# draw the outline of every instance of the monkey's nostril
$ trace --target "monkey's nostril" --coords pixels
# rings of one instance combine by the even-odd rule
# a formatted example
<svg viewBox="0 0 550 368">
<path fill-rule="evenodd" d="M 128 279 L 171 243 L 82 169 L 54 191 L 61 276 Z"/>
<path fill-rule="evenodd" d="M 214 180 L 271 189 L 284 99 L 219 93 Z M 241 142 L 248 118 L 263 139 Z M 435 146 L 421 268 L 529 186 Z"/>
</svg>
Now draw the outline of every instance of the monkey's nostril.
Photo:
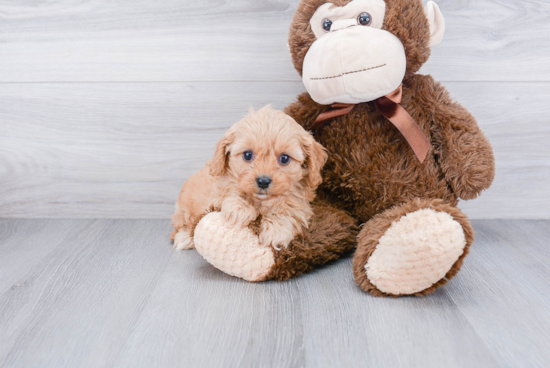
<svg viewBox="0 0 550 368">
<path fill-rule="evenodd" d="M 257 177 L 256 180 L 257 186 L 261 189 L 267 189 L 270 185 L 272 181 L 273 180 L 269 177 L 265 176 L 259 176 L 261 177 Z"/>
</svg>

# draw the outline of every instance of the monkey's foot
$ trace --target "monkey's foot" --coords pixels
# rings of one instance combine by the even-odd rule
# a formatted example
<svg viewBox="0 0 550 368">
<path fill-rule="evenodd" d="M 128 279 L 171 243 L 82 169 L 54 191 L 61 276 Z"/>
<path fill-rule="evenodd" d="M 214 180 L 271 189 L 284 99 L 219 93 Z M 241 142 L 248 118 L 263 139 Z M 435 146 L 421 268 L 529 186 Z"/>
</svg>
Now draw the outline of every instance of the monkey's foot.
<svg viewBox="0 0 550 368">
<path fill-rule="evenodd" d="M 258 238 L 249 227 L 239 228 L 228 225 L 220 212 L 211 212 L 202 218 L 196 227 L 194 233 L 194 241 L 197 251 L 213 266 L 230 275 L 249 281 L 264 281 L 275 264 L 273 247 L 261 245 Z"/>
<path fill-rule="evenodd" d="M 473 232 L 467 218 L 457 209 L 438 200 L 417 200 L 395 207 L 379 215 L 367 222 L 358 237 L 358 246 L 354 259 L 354 271 L 357 283 L 364 290 L 378 296 L 424 295 L 432 292 L 444 284 L 457 273 L 473 239 Z"/>
<path fill-rule="evenodd" d="M 310 272 L 324 264 L 340 257 L 343 253 L 351 251 L 355 248 L 355 242 L 357 231 L 355 220 L 344 212 L 324 203 L 312 203 L 314 214 L 307 229 L 303 229 L 303 234 L 296 236 L 288 246 L 277 250 L 270 246 L 263 245 L 256 234 L 262 231 L 261 223 L 254 222 L 244 228 L 237 228 L 228 224 L 220 212 L 212 212 L 204 216 L 195 228 L 194 233 L 194 240 L 197 251 L 211 264 L 225 273 L 250 281 L 276 280 L 281 281 L 297 276 L 305 272 Z"/>
</svg>

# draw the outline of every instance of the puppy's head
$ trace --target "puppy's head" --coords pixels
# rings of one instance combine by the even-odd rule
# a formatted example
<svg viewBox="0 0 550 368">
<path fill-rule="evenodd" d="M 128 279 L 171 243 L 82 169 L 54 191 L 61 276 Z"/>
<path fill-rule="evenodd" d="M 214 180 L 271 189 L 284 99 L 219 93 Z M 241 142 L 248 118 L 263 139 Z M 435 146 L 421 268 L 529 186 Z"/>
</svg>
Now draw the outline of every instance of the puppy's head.
<svg viewBox="0 0 550 368">
<path fill-rule="evenodd" d="M 256 112 L 252 110 L 245 118 L 231 127 L 217 145 L 214 157 L 209 163 L 211 176 L 226 176 L 235 180 L 240 191 L 244 194 L 259 200 L 265 200 L 270 198 L 292 194 L 304 196 L 309 200 L 313 199 L 313 194 L 318 185 L 322 182 L 321 170 L 327 158 L 324 148 L 307 132 L 288 115 L 267 106 Z"/>
</svg>

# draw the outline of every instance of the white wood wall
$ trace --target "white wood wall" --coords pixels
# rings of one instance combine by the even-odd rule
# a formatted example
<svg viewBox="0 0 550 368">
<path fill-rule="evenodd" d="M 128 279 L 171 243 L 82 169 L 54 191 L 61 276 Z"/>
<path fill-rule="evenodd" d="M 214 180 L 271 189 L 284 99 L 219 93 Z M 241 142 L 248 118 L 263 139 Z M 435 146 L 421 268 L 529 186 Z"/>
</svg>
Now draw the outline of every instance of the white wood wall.
<svg viewBox="0 0 550 368">
<path fill-rule="evenodd" d="M 179 0 L 118 2 L 103 0 L 14 1 L 0 0 L 0 217 L 66 217 L 169 218 L 182 182 L 210 158 L 214 144 L 228 127 L 246 114 L 249 105 L 259 108 L 268 103 L 282 109 L 304 90 L 290 60 L 286 44 L 289 25 L 298 0 Z M 445 84 L 457 100 L 470 109 L 493 144 L 497 162 L 497 176 L 493 187 L 476 200 L 460 204 L 471 218 L 550 218 L 550 0 L 442 0 L 438 2 L 447 20 L 447 32 L 442 44 L 433 50 L 432 57 L 422 70 Z"/>
</svg>

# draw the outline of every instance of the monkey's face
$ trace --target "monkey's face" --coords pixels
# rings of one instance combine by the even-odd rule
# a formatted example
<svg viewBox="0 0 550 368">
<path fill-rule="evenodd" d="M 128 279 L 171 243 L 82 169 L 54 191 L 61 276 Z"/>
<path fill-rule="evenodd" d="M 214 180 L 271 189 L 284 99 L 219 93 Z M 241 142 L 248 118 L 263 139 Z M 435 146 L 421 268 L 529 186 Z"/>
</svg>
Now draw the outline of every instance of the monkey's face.
<svg viewBox="0 0 550 368">
<path fill-rule="evenodd" d="M 406 57 L 404 47 L 397 37 L 382 28 L 386 5 L 385 0 L 355 0 L 343 7 L 337 7 L 328 2 L 317 9 L 310 21 L 310 25 L 316 39 L 305 56 L 303 68 L 303 81 L 313 100 L 324 105 L 335 103 L 347 103 L 354 104 L 374 100 L 395 90 L 401 83 L 405 75 L 406 65 Z"/>
<path fill-rule="evenodd" d="M 347 103 L 354 104 L 371 101 L 393 92 L 402 82 L 406 75 L 416 72 L 429 56 L 429 47 L 439 42 L 443 34 L 444 22 L 438 7 L 430 1 L 423 10 L 421 0 L 333 0 L 335 4 L 330 2 L 315 0 L 302 0 L 292 25 L 289 43 L 295 64 L 302 73 L 303 82 L 312 99 L 320 104 Z"/>
</svg>

